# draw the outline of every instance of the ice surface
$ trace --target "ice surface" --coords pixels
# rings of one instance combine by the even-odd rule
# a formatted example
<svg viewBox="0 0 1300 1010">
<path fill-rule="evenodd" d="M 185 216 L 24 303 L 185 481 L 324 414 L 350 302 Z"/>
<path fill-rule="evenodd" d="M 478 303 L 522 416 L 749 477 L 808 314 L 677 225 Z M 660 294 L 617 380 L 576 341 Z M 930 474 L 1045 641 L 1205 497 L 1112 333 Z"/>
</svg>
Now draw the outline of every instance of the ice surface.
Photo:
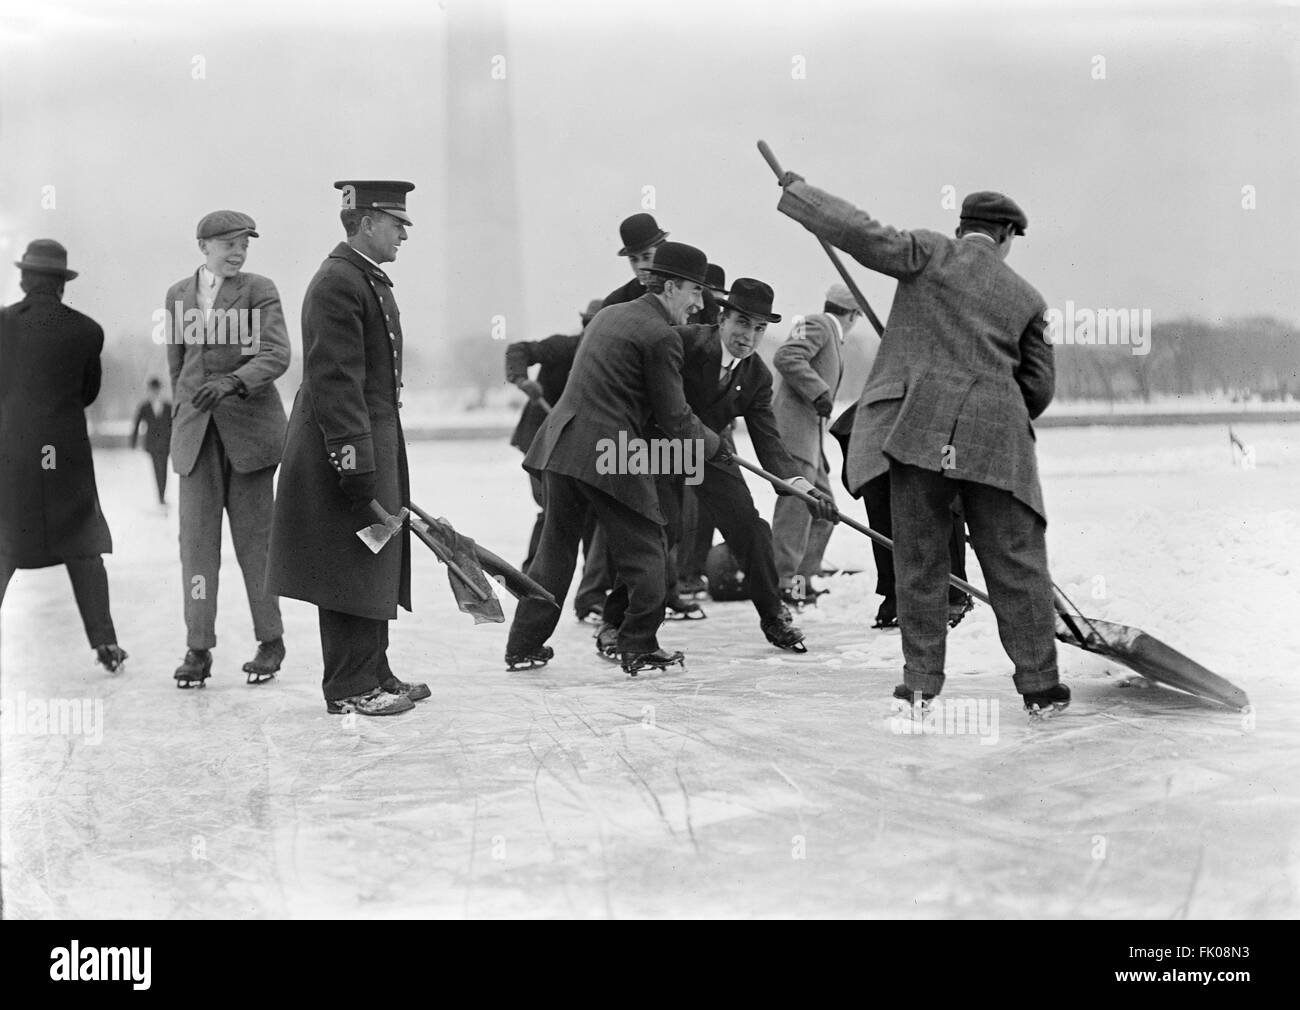
<svg viewBox="0 0 1300 1010">
<path fill-rule="evenodd" d="M 0 749 L 0 876 L 6 917 L 957 916 L 1283 917 L 1297 914 L 1300 748 L 1297 744 L 1300 582 L 1300 451 L 1295 424 L 1239 427 L 1257 453 L 1254 471 L 1234 468 L 1225 431 L 1212 427 L 1050 429 L 1039 436 L 1054 578 L 1087 614 L 1144 628 L 1247 690 L 1258 712 L 1252 719 L 1144 682 L 1120 666 L 1062 645 L 1060 665 L 1076 701 L 1060 718 L 1035 726 L 1022 715 L 990 610 L 979 605 L 951 635 L 944 702 L 972 716 L 939 734 L 908 733 L 889 702 L 901 672 L 897 633 L 869 629 L 876 605 L 869 543 L 847 528 L 835 532 L 828 559 L 865 574 L 831 579 L 832 594 L 800 617 L 811 651 L 798 657 L 767 646 L 749 603 L 705 604 L 708 621 L 664 625 L 663 645 L 687 651 L 687 668 L 630 679 L 594 654 L 590 633 L 566 608 L 548 669 L 507 674 L 501 661 L 506 632 L 456 612 L 441 566 L 416 544 L 415 612 L 393 625 L 391 659 L 401 677 L 428 681 L 434 697 L 398 718 L 346 720 L 324 712 L 314 609 L 285 600 L 288 658 L 278 681 L 250 688 L 238 670 L 254 648 L 239 572 L 227 537 L 213 680 L 204 691 L 176 691 L 170 674 L 184 652 L 176 519 L 153 513 L 147 457 L 122 450 L 96 453 L 101 494 L 118 550 L 107 560 L 120 641 L 132 657 L 117 677 L 92 664 L 63 568 L 17 573 L 3 611 Z M 534 511 L 517 452 L 498 442 L 417 443 L 411 450 L 416 501 L 510 560 L 521 559 Z M 90 719 L 51 733 L 36 721 L 67 701 Z M 773 498 L 752 481 L 767 516 Z"/>
</svg>

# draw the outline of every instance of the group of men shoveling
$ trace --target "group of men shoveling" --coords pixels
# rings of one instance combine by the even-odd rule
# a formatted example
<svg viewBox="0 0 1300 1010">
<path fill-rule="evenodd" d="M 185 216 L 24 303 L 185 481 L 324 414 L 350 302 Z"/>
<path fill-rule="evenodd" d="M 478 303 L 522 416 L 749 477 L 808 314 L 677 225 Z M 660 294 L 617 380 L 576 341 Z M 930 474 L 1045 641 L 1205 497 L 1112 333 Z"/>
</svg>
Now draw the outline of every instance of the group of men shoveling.
<svg viewBox="0 0 1300 1010">
<path fill-rule="evenodd" d="M 544 592 L 521 597 L 505 649 L 509 668 L 546 664 L 560 609 L 573 577 L 580 541 L 587 543 L 589 608 L 601 610 L 596 649 L 631 674 L 683 662 L 656 639 L 667 605 L 689 612 L 692 603 L 673 599 L 667 562 L 684 480 L 743 568 L 763 633 L 779 649 L 805 650 L 788 605 L 804 596 L 837 515 L 821 442 L 843 371 L 841 344 L 860 312 L 847 288 L 832 288 L 822 313 L 802 319 L 777 354 L 780 386 L 754 352 L 768 325 L 780 322 L 771 285 L 746 277 L 729 285 L 700 249 L 668 239 L 647 214 L 624 221 L 624 250 L 637 276 L 587 313 L 582 335 L 511 351 L 509 376 L 530 394 L 533 430 L 518 440 L 544 514 L 530 547 L 529 576 Z M 181 480 L 181 550 L 188 651 L 175 676 L 179 686 L 201 686 L 211 673 L 222 512 L 228 514 L 253 613 L 259 651 L 244 668 L 251 684 L 273 678 L 284 656 L 277 596 L 301 598 L 318 606 L 327 708 L 332 713 L 395 714 L 430 694 L 426 685 L 398 680 L 387 661 L 388 622 L 410 604 L 410 541 L 406 526 L 377 554 L 354 535 L 373 513 L 397 513 L 409 503 L 409 478 L 400 418 L 402 335 L 392 282 L 383 269 L 406 239 L 408 182 L 342 181 L 345 239 L 329 255 L 307 289 L 302 314 L 304 379 L 287 423 L 273 383 L 290 359 L 278 294 L 270 280 L 241 270 L 256 226 L 247 215 L 225 210 L 204 217 L 197 232 L 205 264 L 168 292 L 167 305 L 198 316 L 196 339 L 171 316 L 166 336 L 176 409 L 171 448 Z M 1003 262 L 1026 217 L 1009 198 L 983 191 L 965 199 L 956 240 L 928 231 L 898 232 L 787 172 L 779 209 L 826 241 L 899 282 L 892 313 L 847 435 L 844 482 L 882 526 L 892 520 L 895 557 L 879 574 L 887 599 L 876 621 L 901 628 L 905 667 L 895 697 L 923 705 L 942 689 L 946 630 L 966 605 L 949 597 L 948 574 L 960 566 L 963 521 L 982 567 L 1017 687 L 1031 713 L 1063 709 L 1070 697 L 1057 675 L 1054 612 L 1031 422 L 1051 400 L 1054 373 L 1041 296 Z M 101 330 L 61 304 L 67 252 L 45 240 L 31 245 L 20 266 L 27 299 L 0 312 L 0 464 L 12 478 L 0 491 L 0 598 L 14 568 L 68 564 L 93 646 L 110 670 L 121 664 L 99 555 L 112 549 L 99 507 L 81 410 L 95 397 Z M 759 517 L 736 462 L 728 427 L 742 417 L 761 464 L 782 480 L 773 528 Z M 258 309 L 260 339 L 236 346 L 212 340 L 213 312 Z M 690 475 L 635 464 L 624 449 L 631 444 L 676 444 L 676 459 L 702 461 Z M 66 363 L 92 359 L 58 404 L 36 410 L 32 391 L 68 383 Z M 83 478 L 42 465 L 46 448 L 62 441 Z M 534 362 L 544 365 L 536 383 L 526 376 Z"/>
</svg>

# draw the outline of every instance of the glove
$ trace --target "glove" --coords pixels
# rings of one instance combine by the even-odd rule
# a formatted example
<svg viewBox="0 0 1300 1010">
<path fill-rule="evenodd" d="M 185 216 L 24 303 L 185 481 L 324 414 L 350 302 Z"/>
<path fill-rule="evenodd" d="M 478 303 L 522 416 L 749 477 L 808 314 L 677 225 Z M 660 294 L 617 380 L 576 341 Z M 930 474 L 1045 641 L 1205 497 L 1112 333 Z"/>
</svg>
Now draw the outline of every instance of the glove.
<svg viewBox="0 0 1300 1010">
<path fill-rule="evenodd" d="M 724 441 L 720 440 L 718 449 L 715 455 L 708 461 L 721 465 L 725 465 L 732 461 L 733 455 Z"/>
<path fill-rule="evenodd" d="M 804 177 L 792 171 L 785 171 L 778 180 L 778 185 L 784 189 L 794 182 L 797 181 L 801 182 L 806 181 Z"/>
<path fill-rule="evenodd" d="M 544 389 L 534 380 L 525 378 L 518 381 L 515 385 L 531 400 L 536 400 L 544 397 Z"/>
<path fill-rule="evenodd" d="M 813 405 L 819 417 L 825 419 L 829 419 L 833 411 L 833 400 L 828 392 L 823 392 L 813 401 Z"/>
<path fill-rule="evenodd" d="M 805 502 L 807 508 L 814 519 L 824 520 L 834 523 L 839 521 L 839 513 L 831 498 L 814 487 L 808 492 L 814 500 Z"/>
<path fill-rule="evenodd" d="M 373 471 L 365 474 L 345 473 L 339 477 L 339 485 L 345 496 L 354 504 L 365 504 L 375 497 L 375 493 L 377 482 L 377 474 Z"/>
<path fill-rule="evenodd" d="M 195 408 L 205 411 L 213 409 L 219 401 L 227 396 L 237 393 L 244 389 L 242 381 L 233 375 L 224 375 L 205 382 L 196 392 L 192 398 L 191 403 Z"/>
</svg>

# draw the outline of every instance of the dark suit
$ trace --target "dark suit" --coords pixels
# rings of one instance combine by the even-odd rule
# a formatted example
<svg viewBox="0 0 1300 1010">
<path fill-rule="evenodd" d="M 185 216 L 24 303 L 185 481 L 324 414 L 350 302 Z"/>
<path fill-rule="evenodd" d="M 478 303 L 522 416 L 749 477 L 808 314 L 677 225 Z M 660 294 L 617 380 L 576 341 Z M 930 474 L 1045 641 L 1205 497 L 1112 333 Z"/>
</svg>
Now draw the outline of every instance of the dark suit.
<svg viewBox="0 0 1300 1010">
<path fill-rule="evenodd" d="M 208 317 L 198 326 L 198 271 L 169 288 L 165 297 L 167 351 L 173 398 L 171 453 L 174 468 L 180 476 L 179 513 L 183 603 L 189 649 L 204 650 L 214 648 L 221 551 L 223 513 L 229 516 L 232 539 L 246 588 L 256 638 L 263 642 L 281 638 L 283 629 L 278 600 L 264 591 L 264 580 L 276 466 L 281 458 L 286 416 L 274 380 L 287 370 L 291 353 L 278 291 L 269 279 L 244 271 L 222 281 Z M 230 374 L 242 381 L 245 391 L 224 397 L 211 410 L 200 410 L 190 401 L 206 380 Z M 233 319 L 244 328 L 222 325 Z"/>
<path fill-rule="evenodd" d="M 111 535 L 100 506 L 84 411 L 97 398 L 101 381 L 100 355 L 104 340 L 102 328 L 86 315 L 64 305 L 54 294 L 35 293 L 0 311 L 0 602 L 14 570 L 66 564 L 91 647 L 117 643 L 110 612 L 107 579 L 101 555 L 112 552 Z"/>
<path fill-rule="evenodd" d="M 136 447 L 141 426 L 145 428 L 144 450 L 150 455 L 153 465 L 159 503 L 164 504 L 167 478 L 166 467 L 170 451 L 172 405 L 164 400 L 159 402 L 159 409 L 155 411 L 152 402 L 146 398 L 139 406 L 133 421 L 130 439 L 130 449 Z"/>
<path fill-rule="evenodd" d="M 315 604 L 319 611 L 324 666 L 323 689 L 326 700 L 338 700 L 367 692 L 393 678 L 386 657 L 388 627 L 399 605 L 410 611 L 410 535 L 406 527 L 375 555 L 355 536 L 357 530 L 376 521 L 363 503 L 352 504 L 339 485 L 343 472 L 376 475 L 375 498 L 391 513 L 397 513 L 410 499 L 409 473 L 399 413 L 403 334 L 389 276 L 341 242 L 322 264 L 307 288 L 302 309 L 303 377 L 290 418 L 272 526 L 267 590 Z"/>
<path fill-rule="evenodd" d="M 1045 337 L 1045 299 L 1002 260 L 992 240 L 976 234 L 954 239 L 929 231 L 896 231 L 842 200 L 800 181 L 786 188 L 778 208 L 866 266 L 899 280 L 886 332 L 857 407 L 847 462 L 848 483 L 856 490 L 886 471 L 890 476 L 900 624 L 908 689 L 936 694 L 944 680 L 951 502 L 959 493 L 1005 647 L 1015 666 L 1015 684 L 1021 693 L 1043 691 L 1059 683 L 1054 635 L 1055 615 L 1045 544 L 1045 513 L 1038 479 L 1032 422 L 1050 402 L 1054 385 L 1053 349 Z"/>
<path fill-rule="evenodd" d="M 646 293 L 646 289 L 637 277 L 633 278 L 610 293 L 602 302 L 602 308 L 633 301 L 641 297 Z"/>
<path fill-rule="evenodd" d="M 535 342 L 516 342 L 507 346 L 505 359 L 507 381 L 515 383 L 528 377 L 528 369 L 533 365 L 540 365 L 537 381 L 548 404 L 554 405 L 562 397 L 582 335 L 557 335 Z M 583 575 L 575 600 L 575 609 L 580 617 L 603 605 L 611 583 L 604 538 L 593 515 L 589 513 L 582 542 L 585 560 Z M 546 410 L 532 399 L 525 405 L 510 442 L 526 454 L 547 414 Z M 545 519 L 544 484 L 537 474 L 529 473 L 530 486 L 539 510 L 530 538 L 528 552 L 522 567 L 526 572 L 531 565 L 540 541 Z"/>
<path fill-rule="evenodd" d="M 648 293 L 635 301 L 601 310 L 591 322 L 580 345 L 566 389 L 532 443 L 524 466 L 545 476 L 547 515 L 540 548 L 529 574 L 561 601 L 567 594 L 573 573 L 585 506 L 589 503 L 605 526 L 618 580 L 628 585 L 630 602 L 617 644 L 621 652 L 650 652 L 658 648 L 656 633 L 663 619 L 665 570 L 662 527 L 664 520 L 653 474 L 610 471 L 610 446 L 633 439 L 649 439 L 651 420 L 672 438 L 701 441 L 704 459 L 715 455 L 720 445 L 716 434 L 702 425 L 687 405 L 681 385 L 682 344 L 658 298 Z M 559 611 L 527 598 L 519 603 L 506 652 L 518 654 L 538 649 L 554 630 Z"/>
<path fill-rule="evenodd" d="M 736 362 L 725 385 L 720 382 L 722 347 L 717 325 L 693 325 L 678 328 L 684 347 L 683 386 L 687 401 L 705 426 L 725 433 L 722 437 L 728 452 L 735 452 L 729 428 L 735 418 L 743 418 L 762 468 L 787 479 L 802 475 L 803 469 L 784 446 L 772 407 L 773 378 L 769 368 L 756 353 Z M 745 575 L 751 599 L 762 621 L 772 618 L 782 609 L 771 528 L 760 516 L 738 465 L 731 460 L 724 464 L 712 462 L 705 466 L 702 482 L 693 489 L 708 519 L 721 531 Z"/>
</svg>

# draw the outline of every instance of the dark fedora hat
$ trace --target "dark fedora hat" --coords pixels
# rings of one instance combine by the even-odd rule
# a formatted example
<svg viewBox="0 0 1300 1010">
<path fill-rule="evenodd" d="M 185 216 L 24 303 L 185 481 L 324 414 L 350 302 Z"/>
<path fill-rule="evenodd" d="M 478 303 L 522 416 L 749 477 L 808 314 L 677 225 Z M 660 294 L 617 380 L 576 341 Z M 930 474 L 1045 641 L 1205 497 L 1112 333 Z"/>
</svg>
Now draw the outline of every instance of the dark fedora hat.
<svg viewBox="0 0 1300 1010">
<path fill-rule="evenodd" d="M 64 246 L 56 241 L 48 239 L 36 239 L 29 244 L 20 261 L 14 263 L 22 270 L 56 275 L 68 280 L 76 278 L 79 272 L 67 269 L 67 252 Z"/>
<path fill-rule="evenodd" d="M 750 316 L 763 318 L 772 323 L 777 323 L 781 321 L 782 316 L 771 312 L 774 296 L 773 289 L 765 283 L 751 278 L 737 278 L 733 283 L 727 298 L 720 300 L 719 304 Z"/>
<path fill-rule="evenodd" d="M 674 242 L 664 242 L 655 247 L 653 259 L 649 269 L 652 273 L 668 277 L 687 280 L 707 287 L 707 258 L 704 252 L 690 245 Z"/>
<path fill-rule="evenodd" d="M 620 225 L 620 236 L 624 244 L 617 255 L 627 256 L 650 248 L 665 240 L 669 233 L 660 229 L 653 216 L 647 213 L 639 213 L 626 218 Z"/>
<path fill-rule="evenodd" d="M 979 191 L 970 194 L 964 199 L 960 216 L 962 220 L 972 220 L 995 224 L 1012 223 L 1015 235 L 1024 235 L 1027 227 L 1027 217 L 1020 207 L 1008 197 L 1000 193 L 991 191 Z"/>
<path fill-rule="evenodd" d="M 706 268 L 706 286 L 716 292 L 724 296 L 726 295 L 726 277 L 724 268 L 715 263 L 709 263 Z"/>
</svg>

